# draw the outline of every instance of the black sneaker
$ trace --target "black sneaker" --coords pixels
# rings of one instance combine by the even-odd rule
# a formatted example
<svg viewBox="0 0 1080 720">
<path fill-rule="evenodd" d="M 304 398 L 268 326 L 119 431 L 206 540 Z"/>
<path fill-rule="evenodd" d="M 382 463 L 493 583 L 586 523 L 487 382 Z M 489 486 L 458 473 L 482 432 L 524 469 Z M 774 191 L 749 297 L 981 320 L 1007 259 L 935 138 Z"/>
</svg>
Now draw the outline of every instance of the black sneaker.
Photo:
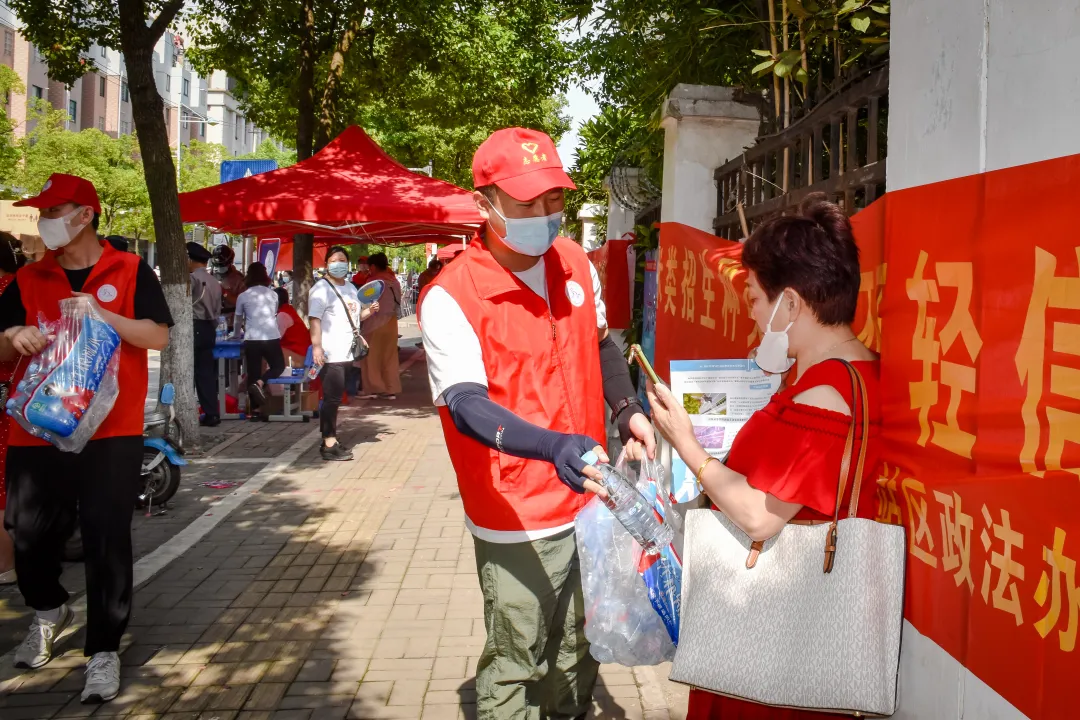
<svg viewBox="0 0 1080 720">
<path fill-rule="evenodd" d="M 200 425 L 204 427 L 216 427 L 220 425 L 221 421 L 219 416 L 206 416 L 200 420 Z"/>
<path fill-rule="evenodd" d="M 351 451 L 343 447 L 341 443 L 337 443 L 333 446 L 329 447 L 324 444 L 320 446 L 320 454 L 323 460 L 330 461 L 348 461 L 353 459 L 353 455 Z"/>
</svg>

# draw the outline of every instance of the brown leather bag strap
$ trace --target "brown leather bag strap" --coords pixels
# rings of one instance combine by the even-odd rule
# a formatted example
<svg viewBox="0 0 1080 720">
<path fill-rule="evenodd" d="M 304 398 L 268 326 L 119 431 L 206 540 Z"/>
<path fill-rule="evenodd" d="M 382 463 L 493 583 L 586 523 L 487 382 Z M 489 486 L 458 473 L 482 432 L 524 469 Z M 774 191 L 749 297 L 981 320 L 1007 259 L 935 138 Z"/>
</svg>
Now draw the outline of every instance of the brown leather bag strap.
<svg viewBox="0 0 1080 720">
<path fill-rule="evenodd" d="M 859 453 L 855 469 L 854 483 L 851 494 L 848 511 L 848 517 L 856 517 L 862 485 L 869 434 L 869 409 L 864 378 L 854 367 L 849 365 L 849 369 L 858 388 L 858 393 L 853 399 L 853 413 L 858 411 L 860 418 L 858 422 L 861 428 Z"/>
<path fill-rule="evenodd" d="M 851 473 L 851 467 L 856 431 L 861 429 L 859 453 L 856 462 L 848 517 L 854 517 L 857 510 L 865 461 L 865 457 L 868 434 L 868 403 L 866 398 L 864 381 L 856 368 L 846 360 L 838 359 L 848 371 L 852 384 L 852 397 L 851 420 L 845 444 L 838 481 L 838 489 L 834 515 L 826 539 L 825 554 L 823 570 L 827 574 L 832 570 L 837 541 L 837 528 L 848 478 Z"/>
</svg>

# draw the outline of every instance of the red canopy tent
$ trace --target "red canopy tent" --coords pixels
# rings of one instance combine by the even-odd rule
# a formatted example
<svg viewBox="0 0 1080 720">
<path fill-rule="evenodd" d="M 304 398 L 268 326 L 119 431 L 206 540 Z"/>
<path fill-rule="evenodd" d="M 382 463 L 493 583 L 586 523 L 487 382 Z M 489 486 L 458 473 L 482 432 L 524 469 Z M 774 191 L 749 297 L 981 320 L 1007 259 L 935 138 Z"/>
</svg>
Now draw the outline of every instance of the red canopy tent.
<svg viewBox="0 0 1080 720">
<path fill-rule="evenodd" d="M 203 223 L 220 232 L 268 237 L 308 233 L 338 242 L 368 242 L 378 244 L 451 243 L 473 234 L 481 221 L 469 192 L 450 183 L 413 172 L 391 159 L 359 126 L 351 126 L 313 157 L 291 166 L 180 195 L 181 216 L 185 223 Z"/>
</svg>

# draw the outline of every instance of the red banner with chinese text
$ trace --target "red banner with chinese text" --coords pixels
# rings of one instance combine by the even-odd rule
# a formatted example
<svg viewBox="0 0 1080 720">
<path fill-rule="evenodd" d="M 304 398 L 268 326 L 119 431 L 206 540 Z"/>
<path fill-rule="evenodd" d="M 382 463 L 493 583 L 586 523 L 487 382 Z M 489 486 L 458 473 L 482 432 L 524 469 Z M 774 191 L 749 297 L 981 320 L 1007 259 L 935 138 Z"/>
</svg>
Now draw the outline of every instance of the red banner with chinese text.
<svg viewBox="0 0 1080 720">
<path fill-rule="evenodd" d="M 852 219 L 861 250 L 862 292 L 854 329 L 867 344 L 881 352 L 887 462 L 878 471 L 878 520 L 907 524 L 909 552 L 906 618 L 917 628 L 1030 718 L 1063 718 L 1077 715 L 1073 684 L 1080 675 L 1080 577 L 1076 567 L 1080 554 L 1080 238 L 1075 237 L 1070 210 L 1080 187 L 1080 155 L 890 193 Z M 727 304 L 728 287 L 717 281 L 725 260 L 737 259 L 740 246 L 675 223 L 662 224 L 656 366 L 665 375 L 671 359 L 743 357 L 755 341 L 743 294 L 742 269 L 734 271 Z"/>
<path fill-rule="evenodd" d="M 631 300 L 630 293 L 631 269 L 628 263 L 628 253 L 633 241 L 612 239 L 599 248 L 588 253 L 590 259 L 597 271 L 601 283 L 607 314 L 607 326 L 612 329 L 625 329 L 631 326 Z"/>
</svg>

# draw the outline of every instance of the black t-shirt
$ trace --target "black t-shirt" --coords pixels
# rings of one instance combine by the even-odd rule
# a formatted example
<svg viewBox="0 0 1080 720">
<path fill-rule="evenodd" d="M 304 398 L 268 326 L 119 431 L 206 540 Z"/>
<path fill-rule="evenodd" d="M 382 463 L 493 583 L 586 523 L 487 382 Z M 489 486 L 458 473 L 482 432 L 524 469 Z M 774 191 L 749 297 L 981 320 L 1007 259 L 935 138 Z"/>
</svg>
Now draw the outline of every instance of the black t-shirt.
<svg viewBox="0 0 1080 720">
<path fill-rule="evenodd" d="M 144 261 L 140 261 L 136 278 L 134 304 L 134 320 L 149 319 L 157 323 L 172 326 L 173 322 L 160 282 L 154 272 Z M 0 332 L 16 325 L 36 324 L 37 318 L 28 318 L 16 278 L 11 282 L 0 296 Z M 94 266 L 76 270 L 63 269 L 74 292 L 80 292 L 92 270 Z"/>
</svg>

